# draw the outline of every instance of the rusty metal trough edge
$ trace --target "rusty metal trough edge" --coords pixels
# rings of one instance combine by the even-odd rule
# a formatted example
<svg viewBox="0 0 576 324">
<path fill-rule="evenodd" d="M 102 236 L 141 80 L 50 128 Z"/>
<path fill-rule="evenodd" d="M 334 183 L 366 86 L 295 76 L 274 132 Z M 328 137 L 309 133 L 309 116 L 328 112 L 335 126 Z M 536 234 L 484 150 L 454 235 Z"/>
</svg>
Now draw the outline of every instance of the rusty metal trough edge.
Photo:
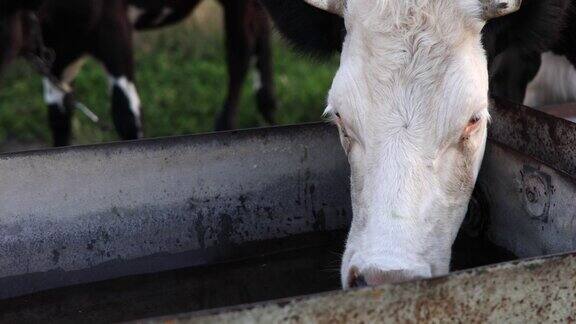
<svg viewBox="0 0 576 324">
<path fill-rule="evenodd" d="M 503 323 L 527 321 L 548 322 L 572 322 L 576 320 L 576 254 L 572 253 L 506 263 L 453 273 L 448 276 L 396 285 L 386 285 L 374 288 L 334 292 L 259 304 L 191 313 L 140 321 L 140 323 L 300 323 L 370 323 L 386 321 L 395 322 L 498 322 Z"/>
<path fill-rule="evenodd" d="M 492 104 L 490 112 L 492 118 L 489 129 L 489 138 L 509 148 L 538 160 L 557 170 L 576 177 L 576 124 L 534 109 L 502 100 Z"/>
</svg>

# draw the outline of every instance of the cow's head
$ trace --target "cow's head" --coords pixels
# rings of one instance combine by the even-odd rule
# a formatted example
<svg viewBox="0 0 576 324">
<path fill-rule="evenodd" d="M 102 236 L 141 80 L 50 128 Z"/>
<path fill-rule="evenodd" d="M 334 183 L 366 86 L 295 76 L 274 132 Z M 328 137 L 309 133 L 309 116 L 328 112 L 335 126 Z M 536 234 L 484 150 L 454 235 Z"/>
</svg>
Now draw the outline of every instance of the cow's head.
<svg viewBox="0 0 576 324">
<path fill-rule="evenodd" d="M 340 66 L 329 94 L 327 111 L 339 128 L 342 143 L 351 165 L 353 220 L 342 263 L 342 282 L 345 287 L 396 282 L 448 273 L 452 245 L 466 211 L 482 160 L 486 139 L 488 118 L 488 75 L 484 49 L 481 43 L 481 30 L 488 19 L 514 12 L 520 7 L 520 0 L 307 0 L 310 5 L 343 16 L 347 32 L 342 50 Z"/>
</svg>

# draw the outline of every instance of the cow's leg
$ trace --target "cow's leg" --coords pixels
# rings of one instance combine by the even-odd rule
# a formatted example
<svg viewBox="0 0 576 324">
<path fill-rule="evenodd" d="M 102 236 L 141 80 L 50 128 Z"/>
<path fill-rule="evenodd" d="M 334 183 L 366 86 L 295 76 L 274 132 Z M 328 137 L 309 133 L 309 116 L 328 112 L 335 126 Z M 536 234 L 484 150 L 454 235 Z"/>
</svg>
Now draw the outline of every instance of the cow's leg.
<svg viewBox="0 0 576 324">
<path fill-rule="evenodd" d="M 215 130 L 226 130 L 231 129 L 235 126 L 236 116 L 241 94 L 241 89 L 246 77 L 249 67 L 249 63 L 252 51 L 254 40 L 250 39 L 248 31 L 249 27 L 246 22 L 247 4 L 247 0 L 233 0 L 229 1 L 222 1 L 225 10 L 226 40 L 227 56 L 229 80 L 228 85 L 228 94 L 222 111 L 216 121 Z"/>
<path fill-rule="evenodd" d="M 276 102 L 274 94 L 273 77 L 273 68 L 271 44 L 271 28 L 269 20 L 264 10 L 257 1 L 252 1 L 252 5 L 255 11 L 254 18 L 256 45 L 256 65 L 259 74 L 256 75 L 255 86 L 258 108 L 264 119 L 268 124 L 274 124 L 274 115 L 276 108 Z"/>
<path fill-rule="evenodd" d="M 51 81 L 46 78 L 43 79 L 44 99 L 48 107 L 48 112 L 49 122 L 53 138 L 53 145 L 58 147 L 70 145 L 71 137 L 71 119 L 74 108 L 72 98 L 72 82 L 79 70 L 82 62 L 81 53 L 77 52 L 57 52 L 57 56 L 51 70 L 52 75 L 59 80 L 59 85 L 56 85 Z"/>
<path fill-rule="evenodd" d="M 12 13 L 4 15 L 0 13 L 0 73 L 2 73 L 10 62 L 19 54 L 23 41 L 23 34 L 21 18 L 21 12 Z"/>
<path fill-rule="evenodd" d="M 111 8 L 105 8 L 106 12 L 98 32 L 96 44 L 92 51 L 93 55 L 105 65 L 109 78 L 113 119 L 115 127 L 120 137 L 124 140 L 130 140 L 142 138 L 141 113 L 141 104 L 134 80 L 134 62 L 132 40 L 133 31 L 127 17 L 125 8 Z M 123 7 L 120 2 L 115 2 L 115 6 Z"/>
</svg>

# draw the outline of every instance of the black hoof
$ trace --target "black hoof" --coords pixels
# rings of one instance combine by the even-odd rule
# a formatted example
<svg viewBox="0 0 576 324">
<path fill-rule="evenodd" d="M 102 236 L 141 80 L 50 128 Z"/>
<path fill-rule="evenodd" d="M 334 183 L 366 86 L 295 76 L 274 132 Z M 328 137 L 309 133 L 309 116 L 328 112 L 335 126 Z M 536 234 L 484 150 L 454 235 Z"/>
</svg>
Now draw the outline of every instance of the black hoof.
<svg viewBox="0 0 576 324">
<path fill-rule="evenodd" d="M 225 131 L 234 129 L 233 124 L 228 118 L 225 118 L 221 117 L 217 119 L 215 123 L 215 131 Z"/>
<path fill-rule="evenodd" d="M 275 118 L 274 118 L 277 107 L 276 101 L 272 95 L 268 91 L 264 91 L 260 90 L 257 94 L 258 109 L 264 120 L 264 121 L 270 125 L 275 125 Z"/>
</svg>

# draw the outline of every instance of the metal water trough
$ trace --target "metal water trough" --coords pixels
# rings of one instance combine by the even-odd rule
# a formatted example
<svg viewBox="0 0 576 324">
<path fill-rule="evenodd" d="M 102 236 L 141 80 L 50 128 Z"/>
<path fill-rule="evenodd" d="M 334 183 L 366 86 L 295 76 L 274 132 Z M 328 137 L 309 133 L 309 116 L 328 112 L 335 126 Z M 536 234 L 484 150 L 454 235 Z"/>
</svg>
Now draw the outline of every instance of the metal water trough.
<svg viewBox="0 0 576 324">
<path fill-rule="evenodd" d="M 438 279 L 372 289 L 296 297 L 339 289 L 339 258 L 350 219 L 348 167 L 333 127 L 325 124 L 304 125 L 13 154 L 0 154 L 0 322 L 96 322 L 123 321 L 186 313 L 158 319 L 209 322 L 234 321 L 354 321 L 380 319 L 455 319 L 463 321 L 501 318 L 570 319 L 576 294 L 576 260 L 572 254 L 472 270 Z M 536 257 L 575 250 L 576 160 L 576 125 L 523 107 L 500 103 L 492 111 L 493 121 L 485 160 L 467 219 L 454 250 L 454 270 L 521 258 Z M 283 301 L 242 307 L 236 305 L 270 300 L 287 297 Z"/>
</svg>

